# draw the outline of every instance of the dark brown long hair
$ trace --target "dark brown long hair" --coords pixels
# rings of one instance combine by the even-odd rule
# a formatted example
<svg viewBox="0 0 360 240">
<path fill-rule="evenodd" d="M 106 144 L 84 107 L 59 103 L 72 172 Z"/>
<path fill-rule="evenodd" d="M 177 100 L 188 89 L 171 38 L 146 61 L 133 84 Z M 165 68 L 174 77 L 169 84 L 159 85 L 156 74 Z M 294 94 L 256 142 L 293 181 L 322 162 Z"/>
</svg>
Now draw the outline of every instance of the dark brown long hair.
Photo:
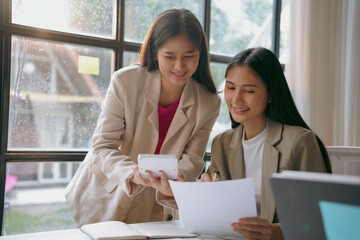
<svg viewBox="0 0 360 240">
<path fill-rule="evenodd" d="M 173 8 L 165 11 L 158 15 L 153 22 L 150 27 L 140 50 L 140 64 L 150 71 L 154 71 L 160 68 L 156 59 L 156 55 L 159 48 L 169 39 L 184 33 L 195 43 L 198 48 L 200 53 L 199 64 L 192 78 L 200 84 L 211 93 L 218 93 L 211 74 L 209 64 L 210 61 L 207 42 L 205 34 L 200 23 L 194 14 L 189 10 L 181 8 Z"/>
<path fill-rule="evenodd" d="M 275 54 L 266 48 L 250 48 L 239 53 L 232 59 L 225 72 L 225 78 L 232 67 L 237 66 L 246 66 L 252 69 L 260 78 L 266 87 L 268 95 L 271 100 L 271 104 L 268 104 L 267 110 L 267 117 L 283 124 L 289 125 L 300 126 L 307 129 L 310 129 L 303 119 L 298 111 L 293 99 L 280 63 Z M 327 171 L 327 172 L 331 173 L 331 166 L 329 157 L 325 147 L 320 139 L 316 134 L 316 138 L 322 154 Z M 238 127 L 240 123 L 234 121 L 230 114 L 232 124 L 232 128 Z"/>
</svg>

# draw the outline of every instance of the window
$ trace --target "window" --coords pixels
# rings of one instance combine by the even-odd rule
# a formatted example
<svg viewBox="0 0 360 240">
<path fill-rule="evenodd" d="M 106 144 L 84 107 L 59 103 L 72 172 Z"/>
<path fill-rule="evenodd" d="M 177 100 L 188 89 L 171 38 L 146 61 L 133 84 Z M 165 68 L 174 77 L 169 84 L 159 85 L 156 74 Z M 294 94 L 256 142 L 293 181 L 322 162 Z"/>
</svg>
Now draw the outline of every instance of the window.
<svg viewBox="0 0 360 240">
<path fill-rule="evenodd" d="M 286 25 L 279 21 L 281 10 L 281 0 L 152 0 L 145 1 L 131 0 L 61 0 L 57 1 L 39 0 L 2 0 L 0 4 L 0 52 L 1 56 L 0 71 L 1 80 L 0 85 L 0 183 L 0 233 L 4 235 L 60 229 L 75 228 L 76 224 L 72 218 L 64 198 L 64 189 L 76 171 L 91 145 L 91 139 L 100 111 L 100 105 L 105 95 L 112 73 L 117 69 L 134 63 L 139 60 L 138 50 L 153 19 L 163 10 L 173 7 L 184 7 L 192 10 L 202 24 L 208 37 L 211 56 L 211 70 L 219 90 L 223 89 L 224 75 L 227 64 L 234 54 L 248 47 L 262 46 L 273 49 L 286 63 L 286 45 L 282 42 L 286 37 Z M 209 152 L 212 138 L 221 131 L 230 127 L 229 115 L 225 102 L 223 101 L 219 118 L 215 124 L 208 143 L 207 151 Z M 283 13 L 286 19 L 287 4 L 284 0 Z"/>
</svg>

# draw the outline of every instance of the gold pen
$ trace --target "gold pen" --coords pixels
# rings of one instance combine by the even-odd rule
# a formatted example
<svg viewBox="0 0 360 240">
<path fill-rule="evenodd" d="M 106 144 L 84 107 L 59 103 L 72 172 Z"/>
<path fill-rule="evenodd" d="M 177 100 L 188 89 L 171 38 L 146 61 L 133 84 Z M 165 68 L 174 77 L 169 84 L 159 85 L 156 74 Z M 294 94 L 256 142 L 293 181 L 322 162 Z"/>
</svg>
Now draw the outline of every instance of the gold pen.
<svg viewBox="0 0 360 240">
<path fill-rule="evenodd" d="M 219 172 L 213 172 L 211 176 L 211 177 L 213 181 L 216 180 L 220 180 L 220 176 Z"/>
</svg>

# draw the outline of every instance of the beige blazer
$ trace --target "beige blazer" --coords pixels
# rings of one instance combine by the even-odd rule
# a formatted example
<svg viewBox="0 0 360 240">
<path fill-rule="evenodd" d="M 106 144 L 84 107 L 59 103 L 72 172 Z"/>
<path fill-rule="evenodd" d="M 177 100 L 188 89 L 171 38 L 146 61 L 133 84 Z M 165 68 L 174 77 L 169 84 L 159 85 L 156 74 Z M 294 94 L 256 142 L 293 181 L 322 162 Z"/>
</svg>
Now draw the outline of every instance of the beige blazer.
<svg viewBox="0 0 360 240">
<path fill-rule="evenodd" d="M 67 187 L 65 197 L 75 220 L 79 226 L 88 223 L 110 220 L 124 221 L 128 223 L 165 220 L 163 206 L 158 203 L 167 200 L 152 188 L 135 185 L 129 181 L 133 175 L 132 166 L 137 165 L 137 154 L 154 153 L 158 142 L 159 129 L 158 122 L 158 105 L 161 87 L 161 75 L 159 71 L 149 72 L 140 66 L 132 66 L 121 69 L 114 73 L 108 90 L 102 106 L 102 111 L 93 138 L 93 145 L 73 178 Z M 219 114 L 220 100 L 219 95 L 210 93 L 194 80 L 190 80 L 184 87 L 180 102 L 160 151 L 161 154 L 175 154 L 179 160 L 178 170 L 185 176 L 185 181 L 194 181 L 201 173 L 204 165 L 203 157 L 211 129 Z"/>
<path fill-rule="evenodd" d="M 317 172 L 326 172 L 324 161 L 314 133 L 310 130 L 301 127 L 284 125 L 274 121 L 268 120 L 266 127 L 267 135 L 264 143 L 262 167 L 261 210 L 261 217 L 266 218 L 272 223 L 275 219 L 275 205 L 272 193 L 269 179 L 272 174 L 286 170 L 312 171 Z M 242 142 L 243 127 L 242 123 L 239 127 L 226 131 L 215 137 L 212 144 L 211 158 L 211 165 L 208 170 L 209 175 L 216 171 L 220 172 L 222 180 L 245 178 L 245 171 L 243 155 Z"/>
</svg>

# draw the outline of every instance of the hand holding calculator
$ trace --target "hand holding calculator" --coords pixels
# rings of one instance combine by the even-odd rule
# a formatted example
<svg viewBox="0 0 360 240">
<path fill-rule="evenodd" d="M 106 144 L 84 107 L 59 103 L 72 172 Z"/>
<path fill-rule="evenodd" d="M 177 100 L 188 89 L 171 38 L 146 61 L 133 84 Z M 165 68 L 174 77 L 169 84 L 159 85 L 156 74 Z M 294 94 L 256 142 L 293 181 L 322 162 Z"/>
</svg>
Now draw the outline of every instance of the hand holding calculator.
<svg viewBox="0 0 360 240">
<path fill-rule="evenodd" d="M 148 154 L 139 154 L 138 157 L 138 168 L 143 177 L 147 179 L 148 177 L 147 173 L 144 171 L 148 170 L 151 171 L 153 175 L 157 178 L 160 178 L 160 174 L 159 172 L 160 170 L 164 171 L 168 178 L 173 180 L 177 179 L 178 165 L 178 160 L 176 156 L 174 155 L 170 155 Z"/>
</svg>

